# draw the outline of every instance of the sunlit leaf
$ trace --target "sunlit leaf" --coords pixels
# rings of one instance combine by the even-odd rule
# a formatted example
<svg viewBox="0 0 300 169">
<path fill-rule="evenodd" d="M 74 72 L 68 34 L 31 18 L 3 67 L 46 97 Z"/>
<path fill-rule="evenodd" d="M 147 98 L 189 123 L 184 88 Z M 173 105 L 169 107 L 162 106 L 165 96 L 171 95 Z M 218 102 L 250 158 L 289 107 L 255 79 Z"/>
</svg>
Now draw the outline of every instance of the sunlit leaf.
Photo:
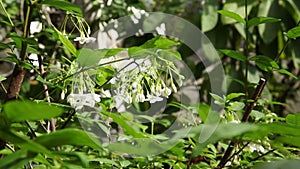
<svg viewBox="0 0 300 169">
<path fill-rule="evenodd" d="M 242 93 L 231 93 L 226 96 L 226 100 L 231 100 L 237 98 L 241 96 L 244 96 L 246 94 Z"/>
<path fill-rule="evenodd" d="M 300 26 L 296 26 L 298 27 L 295 27 L 289 30 L 286 35 L 287 35 L 288 38 L 295 39 L 299 37 L 300 37 Z"/>
<path fill-rule="evenodd" d="M 60 116 L 63 112 L 63 110 L 59 107 L 51 106 L 47 104 L 49 103 L 37 103 L 30 101 L 10 101 L 4 105 L 4 110 L 7 117 L 9 119 L 12 121 L 16 121 L 35 120 L 39 120 L 50 119 L 54 117 Z"/>
<path fill-rule="evenodd" d="M 239 14 L 229 11 L 225 10 L 220 10 L 217 12 L 223 15 L 231 18 L 237 21 L 238 22 L 243 23 L 245 26 L 246 22 Z"/>
<path fill-rule="evenodd" d="M 54 27 L 53 28 L 56 32 L 59 38 L 59 39 L 63 44 L 65 48 L 75 56 L 77 56 L 77 51 L 76 49 L 69 39 L 67 39 L 65 35 L 64 35 L 58 30 Z"/>
</svg>

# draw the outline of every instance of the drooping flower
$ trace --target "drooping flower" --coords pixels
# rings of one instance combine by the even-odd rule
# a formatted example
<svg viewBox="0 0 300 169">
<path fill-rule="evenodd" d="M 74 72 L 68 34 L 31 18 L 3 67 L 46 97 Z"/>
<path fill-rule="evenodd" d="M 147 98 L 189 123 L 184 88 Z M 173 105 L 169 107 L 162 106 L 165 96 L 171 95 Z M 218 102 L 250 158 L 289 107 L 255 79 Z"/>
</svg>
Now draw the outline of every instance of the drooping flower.
<svg viewBox="0 0 300 169">
<path fill-rule="evenodd" d="M 77 37 L 73 40 L 76 41 L 77 41 L 81 44 L 89 43 L 92 42 L 96 41 L 96 38 L 92 37 L 91 37 L 79 36 L 81 37 Z"/>
</svg>

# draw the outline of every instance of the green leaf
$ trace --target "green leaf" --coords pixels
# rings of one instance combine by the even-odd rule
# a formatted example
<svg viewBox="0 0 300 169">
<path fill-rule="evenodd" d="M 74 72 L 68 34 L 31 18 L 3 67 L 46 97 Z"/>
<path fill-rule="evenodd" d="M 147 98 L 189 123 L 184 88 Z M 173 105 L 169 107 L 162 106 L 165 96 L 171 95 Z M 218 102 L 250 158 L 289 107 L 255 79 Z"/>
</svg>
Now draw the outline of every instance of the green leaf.
<svg viewBox="0 0 300 169">
<path fill-rule="evenodd" d="M 209 112 L 210 112 L 210 106 L 206 104 L 199 104 L 198 111 L 198 113 L 203 122 L 205 123 Z"/>
<path fill-rule="evenodd" d="M 97 149 L 102 149 L 102 148 L 94 136 L 91 135 L 84 131 L 77 129 L 61 129 L 63 130 L 58 130 L 49 134 L 47 134 L 37 137 L 34 141 L 49 148 L 54 147 L 65 145 L 87 146 Z"/>
<path fill-rule="evenodd" d="M 1 75 L 0 76 L 0 82 L 6 80 L 6 78 Z"/>
<path fill-rule="evenodd" d="M 114 74 L 114 69 L 112 67 L 108 66 L 102 66 L 104 67 L 100 67 L 97 71 L 95 79 L 97 84 L 100 86 L 104 85 L 104 84 L 112 78 Z"/>
<path fill-rule="evenodd" d="M 221 50 L 219 51 L 226 55 L 237 60 L 242 61 L 243 61 L 243 62 L 247 60 L 246 56 L 245 56 L 239 52 L 233 50 L 229 50 L 223 49 L 225 50 Z"/>
<path fill-rule="evenodd" d="M 236 102 L 230 102 L 229 105 L 230 105 L 229 109 L 233 111 L 238 111 L 242 110 L 245 106 L 246 105 L 242 102 L 234 101 Z"/>
<path fill-rule="evenodd" d="M 220 10 L 217 12 L 223 15 L 231 18 L 237 21 L 238 22 L 243 23 L 245 26 L 246 22 L 239 14 L 229 11 L 225 10 Z"/>
<path fill-rule="evenodd" d="M 286 117 L 286 123 L 290 125 L 296 126 L 300 126 L 300 114 L 288 114 Z"/>
<path fill-rule="evenodd" d="M 203 8 L 203 11 L 201 17 L 201 30 L 204 32 L 210 31 L 211 30 L 217 25 L 218 21 L 218 12 L 217 14 L 218 6 L 218 0 L 205 0 L 205 4 Z"/>
<path fill-rule="evenodd" d="M 92 50 L 93 49 L 83 48 L 78 52 L 80 52 L 78 56 L 77 62 L 78 62 L 80 66 L 85 67 L 86 65 L 86 67 L 98 65 L 100 60 L 104 58 L 108 51 L 108 49 Z"/>
<path fill-rule="evenodd" d="M 9 101 L 11 102 L 7 102 L 4 106 L 4 110 L 7 118 L 11 120 L 12 121 L 16 121 L 16 122 L 28 120 L 38 120 L 51 119 L 51 118 L 59 116 L 63 113 L 63 109 L 62 109 L 58 107 L 48 105 L 48 103 L 37 103 L 30 101 Z"/>
<path fill-rule="evenodd" d="M 282 19 L 279 19 L 271 17 L 257 17 L 250 19 L 248 22 L 248 27 L 260 25 L 259 24 L 269 23 L 282 21 L 280 20 Z"/>
<path fill-rule="evenodd" d="M 82 17 L 82 12 L 80 8 L 74 4 L 70 2 L 62 0 L 44 0 L 40 3 L 47 6 L 48 6 L 57 8 L 62 9 L 62 10 L 71 12 L 72 14 L 76 14 L 78 16 Z"/>
<path fill-rule="evenodd" d="M 168 49 L 172 47 L 180 45 L 180 43 L 178 42 L 176 42 L 167 38 L 160 38 L 158 39 L 154 42 L 155 46 L 155 48 L 164 49 Z"/>
<path fill-rule="evenodd" d="M 255 61 L 256 65 L 261 69 L 264 71 L 269 71 L 273 69 L 271 68 L 279 69 L 279 65 L 273 60 L 270 58 L 266 56 L 260 55 L 256 55 L 258 56 L 254 56 L 249 59 L 251 61 Z"/>
<path fill-rule="evenodd" d="M 264 0 L 266 1 L 261 1 L 259 4 L 258 13 L 257 11 L 257 16 L 266 17 L 272 17 L 277 18 L 282 17 L 279 11 L 283 8 L 279 5 L 277 0 Z M 272 23 L 266 24 L 262 24 L 258 25 L 259 34 L 261 38 L 265 44 L 269 44 L 276 39 L 278 35 L 278 31 L 281 29 L 280 24 L 281 23 L 274 22 Z"/>
<path fill-rule="evenodd" d="M 300 160 L 281 160 L 277 161 L 261 163 L 259 164 L 254 166 L 254 169 L 285 169 L 283 168 L 290 169 L 298 169 L 300 165 Z"/>
<path fill-rule="evenodd" d="M 220 106 L 225 106 L 225 98 L 223 98 L 215 94 L 211 93 L 209 94 L 214 98 L 215 102 L 215 104 L 222 105 Z"/>
<path fill-rule="evenodd" d="M 295 39 L 299 37 L 300 37 L 300 26 L 296 26 L 298 27 L 295 27 L 289 30 L 286 35 L 287 35 L 287 37 L 291 39 Z"/>
<path fill-rule="evenodd" d="M 246 94 L 242 93 L 231 93 L 226 96 L 226 100 L 231 100 L 237 98 L 241 96 L 244 96 Z"/>
<path fill-rule="evenodd" d="M 287 75 L 295 79 L 297 79 L 299 78 L 292 73 L 284 69 L 280 69 L 278 70 L 274 70 L 276 71 L 283 74 Z"/>
<path fill-rule="evenodd" d="M 299 147 L 300 149 L 300 137 L 288 136 L 280 136 L 278 137 L 274 140 L 282 142 L 283 143 Z"/>
<path fill-rule="evenodd" d="M 259 127 L 253 124 L 241 123 L 242 124 L 229 123 L 227 124 L 222 124 L 218 125 L 218 126 L 213 133 L 208 139 L 209 140 L 202 141 L 202 143 L 197 143 L 197 147 L 198 148 L 194 149 L 193 154 L 196 155 L 199 153 L 201 153 L 201 150 L 209 144 L 214 143 L 221 139 L 227 139 L 231 138 L 236 137 L 245 133 L 259 130 Z M 200 129 L 196 129 L 200 126 L 196 126 L 198 127 L 194 127 L 195 129 L 192 129 L 190 133 L 196 132 L 195 135 L 198 135 L 199 131 L 201 131 Z M 205 125 L 209 128 L 210 126 L 213 128 L 215 127 L 211 125 Z M 202 138 L 199 137 L 199 142 Z"/>
<path fill-rule="evenodd" d="M 10 130 L 11 129 L 4 128 L 0 128 L 0 138 L 2 138 L 11 143 L 17 145 L 21 147 L 22 149 L 31 151 L 32 152 L 40 153 L 44 153 L 50 156 L 52 156 L 50 151 L 41 145 L 20 134 Z"/>
<path fill-rule="evenodd" d="M 65 48 L 75 56 L 77 56 L 77 51 L 76 49 L 70 40 L 65 37 L 65 35 L 64 35 L 58 30 L 54 27 L 53 28 L 56 32 L 57 33 L 60 40 L 63 44 Z"/>
<path fill-rule="evenodd" d="M 36 156 L 36 154 L 35 153 L 31 153 L 26 150 L 19 150 L 15 152 L 0 160 L 0 168 L 7 169 L 21 168 Z"/>
<path fill-rule="evenodd" d="M 141 132 L 136 130 L 130 125 L 126 122 L 126 118 L 125 118 L 118 114 L 114 113 L 107 112 L 103 111 L 104 112 L 100 112 L 107 116 L 112 118 L 114 121 L 115 122 L 123 128 L 126 135 L 127 134 L 133 136 L 135 138 L 143 138 L 145 137 Z"/>
</svg>

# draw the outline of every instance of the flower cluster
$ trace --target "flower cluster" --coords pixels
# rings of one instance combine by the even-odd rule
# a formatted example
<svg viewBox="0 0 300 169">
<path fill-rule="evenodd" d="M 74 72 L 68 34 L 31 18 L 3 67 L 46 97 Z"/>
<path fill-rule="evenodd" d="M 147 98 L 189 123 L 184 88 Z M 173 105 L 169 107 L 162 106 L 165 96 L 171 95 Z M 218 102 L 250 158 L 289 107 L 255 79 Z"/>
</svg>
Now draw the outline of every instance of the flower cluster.
<svg viewBox="0 0 300 169">
<path fill-rule="evenodd" d="M 86 21 L 86 20 L 80 17 L 72 15 L 73 14 L 68 14 L 66 17 L 65 22 L 63 24 L 63 28 L 65 36 L 67 33 L 65 32 L 67 23 L 67 20 L 70 19 L 74 26 L 74 29 L 68 34 L 72 34 L 73 31 L 76 30 L 79 32 L 79 36 L 74 39 L 74 41 L 78 41 L 81 45 L 82 44 L 93 42 L 97 39 L 93 37 L 90 37 L 91 32 L 90 27 Z"/>
<path fill-rule="evenodd" d="M 116 106 L 119 112 L 122 112 L 126 110 L 124 103 L 128 105 L 134 102 L 148 102 L 153 103 L 163 101 L 164 98 L 168 98 L 172 92 L 177 92 L 177 87 L 180 87 L 184 78 L 179 72 L 175 65 L 170 61 L 160 57 L 155 57 L 150 55 L 150 56 L 143 58 L 132 58 L 124 59 L 118 62 L 115 62 L 109 65 L 115 68 L 116 72 L 115 76 L 110 81 L 114 88 L 112 91 Z M 112 57 L 100 60 L 100 64 L 107 63 L 116 59 L 117 58 Z M 174 79 L 177 76 L 175 85 Z"/>
</svg>

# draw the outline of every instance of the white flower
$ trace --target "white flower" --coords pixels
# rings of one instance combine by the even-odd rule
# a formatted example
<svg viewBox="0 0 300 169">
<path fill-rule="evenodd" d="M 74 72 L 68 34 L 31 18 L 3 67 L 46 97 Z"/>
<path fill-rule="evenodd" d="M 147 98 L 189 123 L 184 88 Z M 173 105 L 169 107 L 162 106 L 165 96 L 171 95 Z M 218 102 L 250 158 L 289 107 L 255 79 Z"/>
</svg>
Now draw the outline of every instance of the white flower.
<svg viewBox="0 0 300 169">
<path fill-rule="evenodd" d="M 172 90 L 176 93 L 177 92 L 177 88 L 173 82 L 171 82 L 171 86 Z"/>
<path fill-rule="evenodd" d="M 145 101 L 145 97 L 143 93 L 138 93 L 136 96 L 135 101 L 138 102 L 144 102 Z"/>
<path fill-rule="evenodd" d="M 162 94 L 163 96 L 168 98 L 168 97 L 171 93 L 171 89 L 167 87 L 166 87 L 161 90 L 163 91 Z"/>
<path fill-rule="evenodd" d="M 116 105 L 116 109 L 117 107 L 118 112 L 125 112 L 126 109 L 124 104 L 123 103 L 124 97 L 121 95 L 118 94 L 112 97 L 114 98 Z"/>
<path fill-rule="evenodd" d="M 88 43 L 96 41 L 96 38 L 92 37 L 88 37 L 80 36 L 81 37 L 77 37 L 73 40 L 75 41 L 79 41 L 80 44 Z"/>
<path fill-rule="evenodd" d="M 264 147 L 261 145 L 253 143 L 250 143 L 249 146 L 251 152 L 258 151 L 264 153 L 265 151 Z"/>
<path fill-rule="evenodd" d="M 30 34 L 38 33 L 42 31 L 42 23 L 38 21 L 32 21 L 30 24 Z"/>
<path fill-rule="evenodd" d="M 34 53 L 30 54 L 28 58 L 30 59 L 33 65 L 34 66 L 38 67 L 39 66 L 38 55 Z"/>
<path fill-rule="evenodd" d="M 147 96 L 147 100 L 151 103 L 153 103 L 158 102 L 163 100 L 163 98 L 158 96 L 154 96 L 149 94 Z"/>
<path fill-rule="evenodd" d="M 82 107 L 85 106 L 94 107 L 95 105 L 95 103 L 100 102 L 100 95 L 94 93 L 82 94 L 77 94 L 71 93 L 67 98 L 67 100 L 71 105 L 72 106 L 77 110 L 84 108 Z"/>
</svg>

